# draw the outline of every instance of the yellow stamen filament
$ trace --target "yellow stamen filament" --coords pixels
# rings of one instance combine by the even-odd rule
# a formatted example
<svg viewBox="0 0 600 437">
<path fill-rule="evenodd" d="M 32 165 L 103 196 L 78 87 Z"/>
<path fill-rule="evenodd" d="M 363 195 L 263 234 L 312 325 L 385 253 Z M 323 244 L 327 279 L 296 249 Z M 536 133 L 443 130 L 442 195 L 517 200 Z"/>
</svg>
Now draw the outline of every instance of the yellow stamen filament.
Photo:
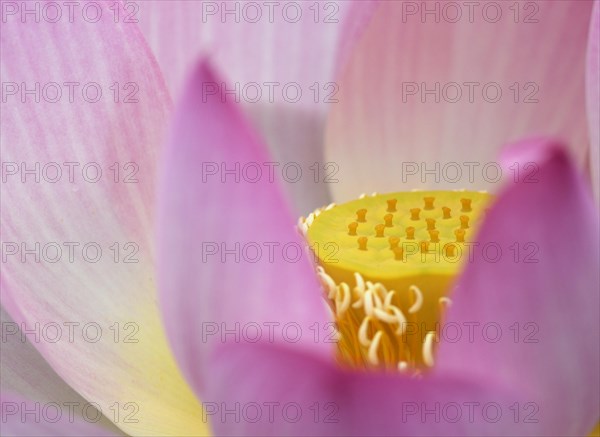
<svg viewBox="0 0 600 437">
<path fill-rule="evenodd" d="M 406 230 L 406 239 L 411 240 L 412 240 L 416 237 L 414 237 L 415 232 L 415 228 L 413 227 L 407 227 Z"/>
<path fill-rule="evenodd" d="M 420 210 L 421 212 L 420 208 L 414 208 L 410 209 L 411 216 L 411 220 L 415 221 L 418 220 L 419 220 Z"/>
<path fill-rule="evenodd" d="M 442 207 L 443 215 L 443 219 L 450 219 L 451 217 L 451 209 L 447 207 Z"/>
<path fill-rule="evenodd" d="M 464 198 L 460 200 L 462 206 L 461 211 L 462 212 L 471 212 L 471 204 L 472 200 L 470 199 Z"/>
<path fill-rule="evenodd" d="M 385 224 L 379 224 L 375 226 L 376 236 L 378 238 L 384 237 Z"/>
<path fill-rule="evenodd" d="M 397 248 L 400 241 L 400 238 L 395 236 L 393 236 L 389 238 L 388 241 L 390 245 L 390 249 L 392 249 Z"/>
<path fill-rule="evenodd" d="M 424 209 L 427 210 L 433 210 L 434 208 L 434 202 L 435 198 L 433 197 L 425 197 L 424 200 Z"/>
<path fill-rule="evenodd" d="M 469 227 L 469 217 L 464 215 L 460 217 L 461 229 L 468 229 Z"/>
<path fill-rule="evenodd" d="M 366 219 L 367 209 L 361 209 L 356 212 L 357 219 L 356 221 L 360 223 L 362 223 L 366 222 Z"/>
</svg>

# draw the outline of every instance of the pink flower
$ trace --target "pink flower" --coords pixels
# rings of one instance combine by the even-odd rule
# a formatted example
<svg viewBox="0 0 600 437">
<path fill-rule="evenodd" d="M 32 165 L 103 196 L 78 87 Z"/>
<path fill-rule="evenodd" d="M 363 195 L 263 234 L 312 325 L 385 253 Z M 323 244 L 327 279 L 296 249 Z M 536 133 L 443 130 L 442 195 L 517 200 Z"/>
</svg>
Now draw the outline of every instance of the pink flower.
<svg viewBox="0 0 600 437">
<path fill-rule="evenodd" d="M 31 331 L 27 337 L 53 369 L 84 398 L 94 403 L 125 432 L 136 435 L 195 435 L 206 432 L 207 416 L 215 435 L 583 435 L 598 421 L 600 350 L 598 344 L 598 214 L 581 176 L 588 155 L 598 156 L 598 3 L 594 7 L 588 58 L 588 117 L 586 121 L 584 71 L 591 3 L 540 3 L 540 23 L 534 28 L 510 22 L 428 26 L 418 22 L 403 22 L 403 3 L 381 3 L 341 77 L 339 103 L 333 107 L 327 127 L 325 159 L 340 164 L 339 184 L 332 185 L 333 199 L 344 201 L 361 191 L 410 189 L 397 178 L 396 161 L 493 160 L 502 144 L 522 140 L 503 155 L 510 161 L 537 163 L 539 183 L 508 183 L 500 192 L 478 234 L 477 242 L 495 241 L 505 248 L 515 241 L 536 241 L 541 262 L 527 265 L 503 256 L 498 263 L 471 262 L 461 274 L 444 323 L 496 323 L 503 327 L 533 323 L 539 328 L 539 342 L 440 342 L 433 368 L 419 379 L 396 372 L 346 370 L 336 362 L 334 345 L 311 335 L 330 322 L 312 263 L 275 258 L 255 262 L 223 262 L 217 257 L 206 258 L 206 243 L 262 242 L 303 244 L 293 227 L 297 219 L 281 186 L 264 177 L 253 182 L 223 183 L 217 177 L 204 182 L 205 163 L 272 163 L 266 144 L 237 105 L 206 94 L 206 84 L 221 83 L 206 59 L 196 66 L 176 110 L 169 140 L 161 160 L 157 151 L 171 103 L 159 69 L 136 27 L 107 22 L 69 25 L 65 34 L 46 24 L 5 26 L 2 33 L 3 73 L 7 81 L 48 82 L 48 76 L 84 78 L 103 83 L 138 83 L 141 104 L 98 103 L 92 113 L 89 104 L 2 104 L 4 162 L 131 162 L 138 184 L 123 184 L 105 180 L 76 191 L 67 178 L 52 186 L 16 182 L 3 192 L 2 231 L 3 243 L 2 304 L 12 320 L 27 327 L 74 321 L 101 325 L 105 337 L 98 341 L 39 341 Z M 401 103 L 406 82 L 470 81 L 465 71 L 485 80 L 530 81 L 540 86 L 540 104 L 478 105 Z M 97 262 L 22 262 L 20 242 L 94 242 L 106 252 Z M 237 326 L 297 326 L 303 335 L 296 342 L 280 332 L 255 343 L 235 332 L 221 336 L 206 329 Z M 7 366 L 17 382 L 7 388 L 52 401 L 52 393 L 19 388 L 44 382 L 18 370 L 28 362 L 16 360 Z M 51 432 L 83 434 L 97 430 L 73 428 L 63 418 Z M 17 415 L 9 415 L 10 432 L 31 432 Z M 535 133 L 565 138 L 570 153 L 556 140 L 523 140 Z M 20 407 L 22 401 L 2 393 L 3 407 Z M 452 406 L 475 416 L 448 420 Z M 153 265 L 156 258 L 160 296 L 156 303 Z M 160 307 L 173 357 L 158 319 Z M 158 162 L 163 170 L 159 185 L 154 182 Z M 135 423 L 122 419 L 137 407 Z M 588 160 L 597 183 L 597 160 Z M 132 334 L 137 343 L 125 343 L 121 337 Z M 501 408 L 502 417 L 481 408 Z M 237 405 L 245 406 L 242 412 L 226 413 Z M 154 228 L 158 229 L 158 245 L 154 247 Z M 22 353 L 13 340 L 14 355 Z"/>
</svg>

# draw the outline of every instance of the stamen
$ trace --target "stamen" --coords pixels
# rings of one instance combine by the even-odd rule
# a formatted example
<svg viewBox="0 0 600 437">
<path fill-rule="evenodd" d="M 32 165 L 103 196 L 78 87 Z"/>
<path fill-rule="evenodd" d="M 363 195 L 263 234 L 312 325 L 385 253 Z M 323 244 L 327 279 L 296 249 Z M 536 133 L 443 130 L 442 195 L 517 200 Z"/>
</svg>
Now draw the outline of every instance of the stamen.
<svg viewBox="0 0 600 437">
<path fill-rule="evenodd" d="M 354 272 L 355 282 L 356 280 L 356 287 L 353 289 L 359 292 L 361 296 L 363 296 L 365 292 L 366 288 L 365 287 L 365 283 L 364 279 L 360 273 L 356 272 Z"/>
<path fill-rule="evenodd" d="M 413 227 L 407 227 L 406 230 L 406 239 L 411 240 L 413 240 L 415 237 L 414 238 L 415 228 Z"/>
<path fill-rule="evenodd" d="M 388 241 L 390 244 L 390 249 L 392 250 L 397 247 L 400 241 L 400 238 L 395 236 L 393 236 L 389 238 Z"/>
<path fill-rule="evenodd" d="M 395 292 L 394 290 L 390 290 L 386 296 L 384 300 L 384 308 L 388 308 L 391 304 L 393 298 L 395 294 Z"/>
<path fill-rule="evenodd" d="M 421 290 L 415 285 L 410 285 L 409 290 L 413 292 L 415 297 L 415 301 L 413 305 L 409 308 L 409 313 L 412 314 L 416 313 L 421 307 L 423 303 L 423 295 Z"/>
<path fill-rule="evenodd" d="M 360 250 L 364 250 L 365 251 L 367 250 L 367 246 L 368 238 L 364 236 L 362 236 L 358 238 L 359 251 Z"/>
<path fill-rule="evenodd" d="M 419 220 L 419 215 L 421 210 L 418 208 L 414 208 L 410 209 L 411 216 L 411 220 Z"/>
<path fill-rule="evenodd" d="M 389 308 L 394 314 L 396 316 L 396 320 L 399 326 L 398 327 L 396 331 L 396 335 L 402 335 L 404 332 L 407 326 L 407 320 L 406 318 L 400 309 L 394 305 L 390 305 Z"/>
<path fill-rule="evenodd" d="M 452 301 L 450 298 L 446 297 L 442 297 L 440 298 L 439 298 L 438 302 L 442 308 L 442 309 L 447 308 L 448 308 L 452 305 Z"/>
<path fill-rule="evenodd" d="M 460 201 L 462 206 L 461 211 L 462 212 L 469 212 L 472 210 L 471 205 L 472 200 L 467 198 L 464 198 L 460 199 Z"/>
<path fill-rule="evenodd" d="M 379 224 L 375 226 L 376 236 L 378 238 L 384 237 L 384 233 L 385 225 L 383 224 Z"/>
<path fill-rule="evenodd" d="M 320 271 L 317 267 L 317 273 L 323 285 L 326 287 L 329 299 L 333 299 L 335 297 L 336 289 L 337 288 L 334 279 L 326 273 L 322 267 L 320 267 Z"/>
<path fill-rule="evenodd" d="M 369 361 L 372 365 L 377 366 L 379 365 L 379 360 L 377 355 L 377 351 L 379 347 L 383 333 L 382 331 L 378 331 L 375 336 L 370 346 L 369 345 L 368 357 Z"/>
<path fill-rule="evenodd" d="M 358 337 L 359 341 L 362 346 L 367 347 L 370 345 L 372 340 L 368 338 L 367 332 L 368 332 L 369 323 L 371 322 L 371 317 L 367 316 L 363 320 L 359 328 L 358 333 Z"/>
<path fill-rule="evenodd" d="M 351 296 L 349 286 L 343 281 L 337 289 L 336 298 L 336 306 L 338 315 L 341 316 L 347 311 L 350 306 L 351 302 Z M 338 299 L 340 294 L 343 294 L 343 299 Z"/>
<path fill-rule="evenodd" d="M 434 205 L 433 205 L 435 198 L 436 197 L 425 197 L 424 200 L 424 209 L 426 210 L 430 210 L 434 209 Z"/>
<path fill-rule="evenodd" d="M 370 296 L 376 307 L 383 308 L 383 302 L 380 296 L 380 293 L 383 293 L 384 299 L 387 292 L 381 283 L 373 284 L 368 282 L 367 285 L 368 289 L 366 290 L 371 292 Z"/>
<path fill-rule="evenodd" d="M 433 343 L 435 336 L 435 332 L 430 330 L 426 335 L 423 345 L 423 360 L 425 364 L 429 367 L 434 367 L 433 348 Z"/>
<path fill-rule="evenodd" d="M 398 261 L 402 261 L 404 259 L 404 255 L 403 248 L 399 247 L 395 247 L 392 249 L 394 253 L 394 259 Z"/>
<path fill-rule="evenodd" d="M 357 222 L 362 223 L 366 222 L 366 219 L 367 209 L 362 208 L 364 209 L 360 209 L 356 212 L 357 218 Z"/>
<path fill-rule="evenodd" d="M 367 316 L 373 316 L 374 311 L 373 298 L 373 293 L 372 289 L 368 289 L 365 293 L 364 298 L 364 306 L 365 312 Z"/>
<path fill-rule="evenodd" d="M 378 308 L 375 308 L 374 311 L 375 316 L 380 320 L 390 324 L 395 323 L 397 322 L 396 317 Z"/>
<path fill-rule="evenodd" d="M 336 319 L 336 317 L 334 312 L 330 305 L 327 301 L 323 300 L 324 305 L 329 316 L 329 319 L 335 321 Z"/>
<path fill-rule="evenodd" d="M 442 207 L 443 215 L 443 219 L 447 219 L 451 218 L 451 209 L 447 207 Z"/>
</svg>

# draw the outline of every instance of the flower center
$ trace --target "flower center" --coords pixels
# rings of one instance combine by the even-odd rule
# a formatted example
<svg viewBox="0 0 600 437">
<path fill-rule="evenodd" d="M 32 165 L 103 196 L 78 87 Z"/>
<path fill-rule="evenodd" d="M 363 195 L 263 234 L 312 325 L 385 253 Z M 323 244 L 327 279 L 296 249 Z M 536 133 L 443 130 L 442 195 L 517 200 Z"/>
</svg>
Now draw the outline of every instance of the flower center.
<svg viewBox="0 0 600 437">
<path fill-rule="evenodd" d="M 338 330 L 338 359 L 342 365 L 358 368 L 375 368 L 410 372 L 416 375 L 434 364 L 434 349 L 440 334 L 440 321 L 447 306 L 451 304 L 448 294 L 451 285 L 468 256 L 468 250 L 483 212 L 491 197 L 484 192 L 448 191 L 420 192 L 416 191 L 367 196 L 341 205 L 330 204 L 299 220 L 299 227 L 314 252 L 318 264 L 317 272 L 324 289 L 324 296 Z"/>
</svg>

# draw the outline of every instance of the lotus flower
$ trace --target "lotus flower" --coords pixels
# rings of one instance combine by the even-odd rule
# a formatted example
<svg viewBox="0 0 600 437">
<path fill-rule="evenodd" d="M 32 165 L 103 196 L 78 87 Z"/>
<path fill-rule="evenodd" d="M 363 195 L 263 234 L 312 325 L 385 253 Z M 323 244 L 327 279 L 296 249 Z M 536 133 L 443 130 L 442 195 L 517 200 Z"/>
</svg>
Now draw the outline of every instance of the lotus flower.
<svg viewBox="0 0 600 437">
<path fill-rule="evenodd" d="M 319 269 L 304 256 L 294 262 L 280 255 L 236 263 L 238 252 L 208 257 L 207 248 L 232 248 L 238 243 L 302 246 L 304 241 L 294 228 L 297 219 L 279 179 L 205 180 L 206 164 L 273 163 L 265 143 L 236 103 L 206 96 L 206 84 L 222 82 L 207 59 L 195 66 L 176 110 L 164 154 L 159 161 L 156 150 L 170 102 L 159 71 L 135 26 L 72 26 L 78 38 L 64 39 L 51 26 L 43 27 L 43 38 L 28 25 L 2 34 L 2 48 L 12 61 L 2 66 L 5 77 L 32 82 L 53 72 L 58 77 L 94 70 L 100 79 L 127 82 L 136 72 L 143 71 L 144 105 L 100 107 L 92 118 L 78 106 L 16 105 L 11 112 L 3 110 L 3 146 L 9 162 L 72 161 L 91 149 L 99 162 L 137 162 L 144 185 L 95 184 L 78 191 L 66 183 L 58 190 L 19 184 L 3 197 L 3 242 L 37 241 L 32 229 L 41 229 L 45 241 L 97 241 L 102 248 L 134 240 L 151 260 L 158 254 L 159 302 L 154 298 L 154 275 L 146 262 L 127 264 L 105 259 L 81 267 L 74 263 L 36 264 L 9 257 L 2 274 L 3 306 L 16 323 L 93 321 L 104 327 L 120 322 L 101 343 L 35 341 L 35 332 L 27 335 L 50 366 L 85 399 L 95 402 L 123 431 L 136 435 L 198 435 L 206 432 L 207 421 L 215 435 L 584 435 L 598 422 L 600 350 L 598 344 L 598 214 L 583 176 L 588 156 L 598 156 L 597 42 L 598 4 L 582 3 L 556 2 L 540 4 L 540 24 L 550 32 L 508 22 L 460 25 L 403 23 L 403 5 L 387 1 L 378 7 L 341 77 L 339 102 L 330 115 L 324 152 L 327 160 L 339 164 L 339 183 L 332 186 L 334 205 L 303 221 L 309 238 L 360 191 L 403 192 L 360 199 L 354 202 L 396 201 L 403 207 L 416 196 L 427 197 L 423 210 L 442 198 L 458 202 L 470 195 L 436 191 L 435 197 L 406 191 L 420 186 L 404 186 L 394 162 L 493 159 L 501 145 L 520 141 L 503 152 L 503 162 L 533 162 L 538 166 L 536 184 L 519 179 L 502 186 L 470 238 L 507 247 L 516 242 L 536 242 L 540 263 L 522 263 L 503 255 L 495 264 L 476 259 L 452 275 L 452 291 L 438 278 L 431 281 L 452 305 L 442 311 L 445 325 L 471 323 L 538 327 L 536 342 L 512 341 L 470 341 L 468 336 L 457 341 L 412 346 L 398 363 L 388 343 L 367 329 L 364 348 L 346 355 L 325 337 L 323 328 L 341 320 L 346 295 L 357 301 L 356 315 L 382 309 L 400 325 L 397 313 L 388 309 L 400 298 L 395 295 L 381 308 L 374 294 L 384 283 L 356 284 L 341 280 L 324 261 Z M 489 78 L 487 66 L 506 83 L 529 81 L 540 85 L 539 105 L 401 104 L 402 83 Z M 26 396 L 39 381 L 18 369 L 37 357 L 13 344 L 24 359 L 7 366 Z M 57 423 L 45 422 L 46 432 L 75 435 L 104 432 L 83 422 L 74 427 L 64 417 Z M 10 433 L 44 432 L 35 421 L 22 421 L 20 414 L 6 414 Z M 154 169 L 159 162 L 162 169 L 158 192 L 158 250 L 153 246 Z M 128 321 L 139 327 L 135 344 L 113 340 Z M 399 314 L 407 315 L 421 297 L 425 306 L 432 298 L 425 288 L 413 292 L 408 311 L 398 302 Z M 2 393 L 3 409 L 32 407 L 31 402 Z M 588 59 L 588 125 L 586 121 L 584 71 L 590 16 L 592 20 Z M 61 64 L 28 61 L 60 50 L 68 56 Z M 274 329 L 258 340 L 245 331 L 256 326 Z M 174 359 L 157 319 L 159 306 Z M 137 407 L 137 424 L 122 419 Z M 332 306 L 323 306 L 323 286 L 332 298 Z M 67 399 L 41 390 L 42 400 Z M 589 159 L 591 174 L 597 176 L 597 160 Z M 530 139 L 532 133 L 565 139 Z M 109 65 L 103 59 L 109 48 L 114 59 Z M 426 275 L 439 275 L 434 264 Z M 340 349 L 349 332 L 341 332 Z M 39 203 L 50 206 L 39 213 Z"/>
</svg>

